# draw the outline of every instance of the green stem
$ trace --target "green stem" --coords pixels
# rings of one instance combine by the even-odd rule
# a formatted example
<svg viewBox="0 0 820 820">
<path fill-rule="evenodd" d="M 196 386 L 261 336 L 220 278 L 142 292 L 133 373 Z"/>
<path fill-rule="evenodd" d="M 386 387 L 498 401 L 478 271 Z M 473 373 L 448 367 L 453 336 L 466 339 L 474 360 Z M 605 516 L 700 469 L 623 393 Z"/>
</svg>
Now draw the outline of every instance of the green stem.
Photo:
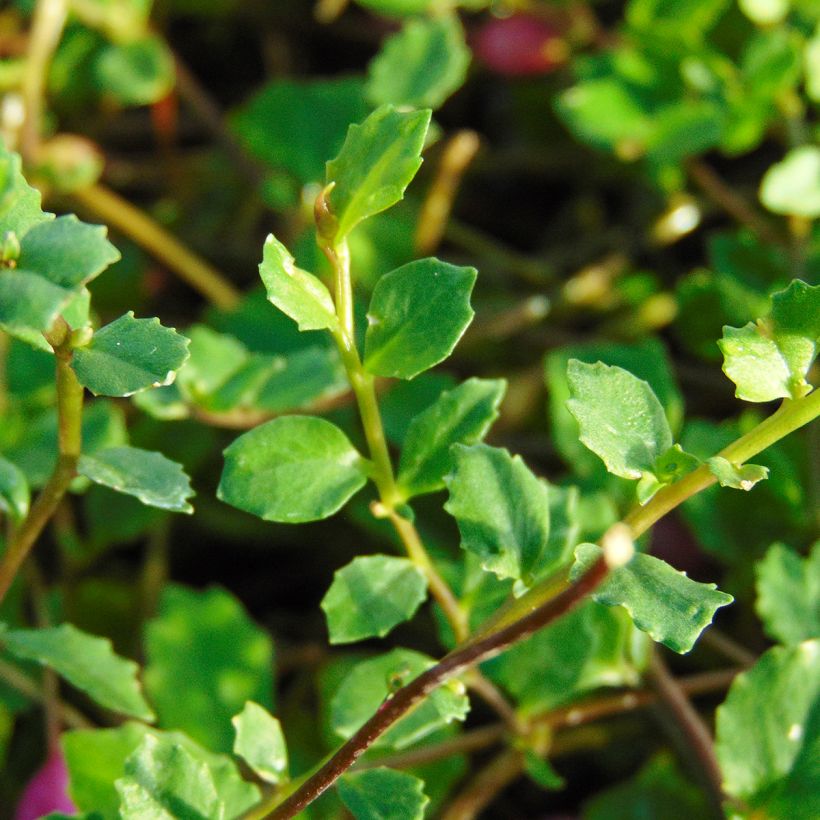
<svg viewBox="0 0 820 820">
<path fill-rule="evenodd" d="M 54 51 L 58 44 L 64 28 L 68 10 L 67 0 L 38 0 L 35 7 L 27 54 L 25 70 L 22 87 L 25 115 L 21 130 L 20 149 L 25 160 L 29 162 L 35 160 L 40 144 L 43 106 L 49 66 Z"/>
<path fill-rule="evenodd" d="M 58 418 L 58 457 L 53 473 L 33 504 L 27 517 L 19 527 L 0 560 L 0 603 L 4 599 L 27 556 L 55 511 L 76 474 L 76 467 L 81 451 L 81 431 L 83 390 L 71 367 L 71 349 L 70 330 L 61 318 L 48 338 L 55 351 Z"/>
<path fill-rule="evenodd" d="M 336 245 L 322 247 L 333 268 L 335 304 L 339 326 L 334 335 L 340 355 L 355 396 L 373 467 L 372 477 L 379 493 L 381 514 L 390 520 L 409 557 L 425 576 L 431 593 L 444 612 L 459 642 L 463 642 L 470 633 L 466 615 L 452 591 L 436 569 L 426 550 L 414 524 L 395 510 L 403 499 L 396 482 L 377 398 L 374 376 L 364 369 L 355 341 L 352 286 L 350 271 L 350 258 L 347 243 L 343 241 Z"/>
</svg>

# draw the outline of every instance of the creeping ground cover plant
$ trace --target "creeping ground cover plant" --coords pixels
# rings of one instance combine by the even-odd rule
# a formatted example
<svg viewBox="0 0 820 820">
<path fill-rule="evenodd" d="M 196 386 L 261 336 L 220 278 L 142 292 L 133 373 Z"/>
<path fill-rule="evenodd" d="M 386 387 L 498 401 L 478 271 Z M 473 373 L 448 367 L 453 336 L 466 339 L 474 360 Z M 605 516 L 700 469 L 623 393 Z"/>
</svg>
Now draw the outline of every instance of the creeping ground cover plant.
<svg viewBox="0 0 820 820">
<path fill-rule="evenodd" d="M 820 19 L 812 4 L 691 0 L 684 12 L 653 0 L 617 4 L 618 24 L 601 4 L 415 0 L 319 1 L 309 23 L 295 2 L 267 11 L 215 0 L 202 4 L 83 0 L 23 0 L 0 12 L 0 90 L 0 701 L 0 819 L 160 820 L 574 818 L 728 818 L 808 820 L 820 816 L 820 539 L 818 455 L 820 308 L 820 166 L 815 143 Z M 234 16 L 264 32 L 274 77 L 225 117 L 186 64 L 177 31 L 206 32 L 216 50 Z M 312 26 L 351 40 L 377 32 L 364 75 L 289 77 L 294 51 L 273 35 L 280 28 L 318 52 Z M 541 217 L 527 185 L 554 153 L 583 181 L 557 207 L 544 244 L 515 249 L 519 218 L 532 233 Z M 508 131 L 459 127 L 471 88 L 480 90 L 516 124 Z M 120 125 L 145 114 L 154 157 L 145 163 Z M 749 160 L 758 201 L 726 184 L 719 171 Z M 259 268 L 253 282 L 224 275 L 206 254 L 228 268 L 249 256 Z M 705 266 L 691 237 L 729 217 L 741 227 L 708 233 Z M 113 188 L 166 191 L 144 211 Z M 527 207 L 504 214 L 509 190 L 523 191 Z M 761 171 L 775 140 L 790 146 Z M 189 289 L 207 304 L 193 313 Z M 529 116 L 545 100 L 543 123 Z"/>
</svg>

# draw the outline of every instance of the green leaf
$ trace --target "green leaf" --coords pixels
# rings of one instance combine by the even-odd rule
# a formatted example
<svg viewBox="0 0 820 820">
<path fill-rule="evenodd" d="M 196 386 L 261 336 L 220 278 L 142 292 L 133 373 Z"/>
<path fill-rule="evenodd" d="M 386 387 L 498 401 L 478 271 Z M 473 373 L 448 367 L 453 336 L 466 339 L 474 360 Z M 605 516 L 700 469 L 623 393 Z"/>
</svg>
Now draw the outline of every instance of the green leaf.
<svg viewBox="0 0 820 820">
<path fill-rule="evenodd" d="M 178 370 L 188 357 L 188 340 L 173 329 L 162 326 L 158 319 L 135 319 L 133 312 L 129 312 L 95 332 L 89 345 L 75 350 L 72 365 L 80 382 L 96 395 L 124 397 L 149 388 L 172 383 Z"/>
<path fill-rule="evenodd" d="M 388 653 L 357 664 L 338 688 L 331 702 L 331 723 L 336 733 L 346 739 L 352 736 L 376 711 L 388 695 L 435 664 L 432 659 L 415 651 L 398 648 Z M 400 749 L 413 743 L 454 720 L 464 720 L 469 708 L 469 702 L 463 691 L 463 686 L 455 681 L 438 688 L 410 713 L 399 721 L 373 744 Z"/>
<path fill-rule="evenodd" d="M 100 450 L 93 454 L 80 456 L 78 467 L 78 473 L 97 483 L 122 493 L 134 496 L 145 505 L 190 514 L 194 510 L 187 500 L 194 495 L 188 477 L 180 465 L 159 453 L 128 446 Z"/>
<path fill-rule="evenodd" d="M 338 222 L 335 241 L 342 241 L 359 222 L 384 210 L 402 199 L 405 190 L 421 165 L 421 154 L 431 117 L 431 111 L 401 112 L 390 106 L 383 106 L 374 111 L 361 125 L 351 125 L 339 155 L 326 166 L 326 183 L 336 183 L 330 194 L 330 207 Z"/>
<path fill-rule="evenodd" d="M 124 775 L 126 761 L 137 749 L 148 733 L 162 742 L 180 744 L 197 762 L 207 765 L 219 796 L 224 803 L 228 817 L 238 816 L 260 800 L 259 790 L 253 785 L 243 780 L 234 761 L 227 756 L 212 753 L 199 746 L 184 734 L 177 732 L 161 732 L 141 724 L 129 722 L 115 728 L 71 731 L 60 736 L 70 778 L 70 792 L 73 802 L 80 809 L 92 812 L 103 820 L 120 820 L 120 798 L 114 783 Z"/>
<path fill-rule="evenodd" d="M 263 262 L 259 265 L 260 274 L 267 291 L 269 301 L 295 321 L 301 331 L 324 329 L 335 329 L 338 325 L 333 301 L 327 288 L 317 277 L 296 267 L 294 259 L 287 249 L 270 233 L 265 242 L 263 254 Z"/>
<path fill-rule="evenodd" d="M 474 378 L 464 382 L 452 390 L 443 392 L 435 402 L 412 419 L 406 434 L 399 466 L 398 483 L 406 498 L 437 491 L 444 487 L 444 476 L 452 470 L 453 462 L 450 452 L 452 444 L 472 445 L 481 441 L 498 415 L 498 409 L 506 388 L 505 380 L 485 380 Z"/>
<path fill-rule="evenodd" d="M 24 473 L 12 462 L 0 455 L 0 511 L 8 515 L 12 521 L 18 523 L 24 519 L 28 512 L 30 496 L 29 486 Z"/>
<path fill-rule="evenodd" d="M 12 335 L 30 343 L 43 347 L 37 340 L 40 334 L 51 327 L 62 309 L 71 299 L 72 291 L 62 288 L 35 274 L 24 270 L 0 268 L 0 328 Z"/>
<path fill-rule="evenodd" d="M 320 604 L 327 618 L 331 644 L 348 643 L 375 636 L 383 637 L 397 625 L 411 618 L 426 597 L 427 583 L 425 576 L 409 559 L 380 555 L 356 557 L 349 565 L 335 572 L 333 582 Z"/>
<path fill-rule="evenodd" d="M 220 499 L 238 508 L 267 520 L 294 523 L 323 519 L 334 513 L 366 483 L 366 463 L 340 429 L 324 419 L 306 416 L 284 416 L 261 425 L 239 437 L 224 451 L 225 463 L 217 494 Z"/>
<path fill-rule="evenodd" d="M 181 729 L 208 749 L 230 753 L 233 747 L 234 735 L 231 720 L 250 699 L 272 710 L 273 671 L 272 648 L 268 635 L 249 619 L 241 604 L 227 592 L 216 587 L 199 592 L 171 585 L 164 590 L 157 615 L 147 624 L 145 639 L 146 652 L 145 685 L 164 727 Z M 180 697 L 180 681 L 185 681 L 185 698 Z"/>
<path fill-rule="evenodd" d="M 630 614 L 636 626 L 658 642 L 681 654 L 690 651 L 703 629 L 710 624 L 717 609 L 732 602 L 733 598 L 717 589 L 715 584 L 704 584 L 693 581 L 660 559 L 644 554 L 637 554 L 629 564 L 612 572 L 592 596 L 596 601 L 607 606 L 623 606 Z M 579 577 L 591 566 L 601 553 L 600 547 L 590 544 L 581 544 L 576 551 L 576 562 L 570 575 L 573 580 Z"/>
<path fill-rule="evenodd" d="M 409 379 L 437 364 L 449 356 L 473 318 L 470 297 L 477 275 L 475 268 L 454 266 L 432 258 L 411 262 L 381 277 L 377 283 L 372 295 L 368 313 L 364 364 L 367 370 L 377 375 Z"/>
<path fill-rule="evenodd" d="M 356 820 L 422 820 L 429 799 L 424 793 L 424 781 L 406 772 L 395 771 L 384 767 L 378 767 L 344 775 L 338 782 L 337 788 L 340 799 Z"/>
<path fill-rule="evenodd" d="M 791 150 L 784 159 L 769 168 L 763 178 L 760 189 L 760 200 L 773 213 L 797 216 L 812 219 L 820 216 L 820 147 L 813 145 L 804 145 Z"/>
<path fill-rule="evenodd" d="M 756 564 L 757 590 L 756 609 L 769 636 L 784 644 L 796 644 L 808 639 L 820 636 L 820 540 L 814 544 L 809 556 L 803 559 L 795 552 L 782 544 L 775 544 L 769 549 L 764 558 Z"/>
<path fill-rule="evenodd" d="M 747 324 L 742 328 L 724 327 L 723 337 L 718 343 L 724 358 L 723 370 L 736 386 L 735 396 L 748 401 L 763 402 L 781 398 L 800 398 L 812 389 L 805 378 L 814 360 L 820 335 L 820 286 L 811 286 L 799 280 L 793 280 L 786 289 L 773 294 L 771 313 L 769 319 Z"/>
<path fill-rule="evenodd" d="M 116 655 L 109 640 L 88 634 L 69 624 L 56 627 L 7 631 L 0 633 L 0 641 L 8 652 L 21 659 L 35 661 L 53 669 L 75 687 L 82 690 L 92 699 L 105 708 L 121 714 L 148 720 L 155 718 L 153 712 L 143 697 L 137 677 L 138 667 L 136 663 Z"/>
<path fill-rule="evenodd" d="M 565 787 L 566 781 L 555 770 L 548 759 L 541 757 L 534 752 L 530 750 L 525 753 L 525 770 L 530 779 L 542 788 L 550 791 L 559 790 Z"/>
<path fill-rule="evenodd" d="M 414 15 L 423 13 L 429 10 L 436 0 L 355 0 L 358 4 L 364 7 L 383 14 L 401 16 Z"/>
<path fill-rule="evenodd" d="M 13 232 L 20 241 L 31 228 L 39 223 L 54 219 L 54 214 L 43 212 L 41 208 L 41 193 L 27 183 L 22 172 L 22 162 L 19 154 L 8 152 L 0 142 L 0 237 L 4 237 L 7 232 Z"/>
<path fill-rule="evenodd" d="M 715 456 L 707 461 L 710 471 L 718 480 L 720 486 L 748 491 L 752 489 L 756 483 L 767 478 L 770 470 L 764 466 L 752 464 L 735 465 L 723 457 Z"/>
<path fill-rule="evenodd" d="M 736 676 L 725 701 L 717 710 L 716 733 L 716 752 L 723 775 L 723 787 L 728 795 L 744 800 L 752 808 L 760 809 L 763 817 L 813 817 L 820 806 L 816 784 L 816 772 L 820 686 L 820 641 L 811 639 L 795 647 L 775 647 L 766 652 L 751 669 Z M 792 774 L 803 776 L 806 764 L 814 769 L 815 786 L 806 792 L 802 801 L 795 801 L 788 810 L 769 813 L 766 809 L 772 798 L 782 797 Z M 810 763 L 813 752 L 814 764 Z"/>
<path fill-rule="evenodd" d="M 218 795 L 211 773 L 204 762 L 196 760 L 183 746 L 168 739 L 146 734 L 137 750 L 126 760 L 124 776 L 115 783 L 121 798 L 120 809 L 122 820 L 211 820 L 224 817 L 225 807 Z"/>
<path fill-rule="evenodd" d="M 151 105 L 166 96 L 173 87 L 175 79 L 175 68 L 173 55 L 163 39 L 154 35 L 149 35 L 122 45 L 109 44 L 105 46 L 94 63 L 93 68 L 96 81 L 104 97 L 112 98 L 121 105 L 132 106 Z"/>
<path fill-rule="evenodd" d="M 463 27 L 456 15 L 442 15 L 437 17 L 410 19 L 400 31 L 385 42 L 380 52 L 369 65 L 366 92 L 369 101 L 375 106 L 389 103 L 416 108 L 428 107 L 436 109 L 463 84 L 472 55 L 466 45 Z"/>
<path fill-rule="evenodd" d="M 34 272 L 54 284 L 67 289 L 74 289 L 91 281 L 109 266 L 120 259 L 120 252 L 107 240 L 107 228 L 99 225 L 92 225 L 79 221 L 75 215 L 69 215 L 35 225 L 22 239 L 18 269 Z"/>
<path fill-rule="evenodd" d="M 252 701 L 247 701 L 242 712 L 232 719 L 236 734 L 233 751 L 245 761 L 258 776 L 267 782 L 275 784 L 287 779 L 288 762 L 286 745 L 280 722 L 263 707 Z"/>
<path fill-rule="evenodd" d="M 657 459 L 673 446 L 672 434 L 662 407 L 649 384 L 617 366 L 608 366 L 602 363 L 591 365 L 575 360 L 570 360 L 567 373 L 572 397 L 566 405 L 579 424 L 581 441 L 604 461 L 608 471 L 624 478 L 639 479 L 644 472 L 652 472 Z"/>
<path fill-rule="evenodd" d="M 790 0 L 739 0 L 738 4 L 740 8 L 746 16 L 758 25 L 767 26 L 773 25 L 781 22 L 789 12 Z"/>
<path fill-rule="evenodd" d="M 548 485 L 532 473 L 518 456 L 513 457 L 506 450 L 479 444 L 471 447 L 456 444 L 451 451 L 454 463 L 454 472 L 445 479 L 450 495 L 444 508 L 456 518 L 463 548 L 479 556 L 485 569 L 495 573 L 500 578 L 517 578 L 529 584 L 535 573 L 542 573 L 558 558 L 549 551 L 550 511 Z"/>
</svg>

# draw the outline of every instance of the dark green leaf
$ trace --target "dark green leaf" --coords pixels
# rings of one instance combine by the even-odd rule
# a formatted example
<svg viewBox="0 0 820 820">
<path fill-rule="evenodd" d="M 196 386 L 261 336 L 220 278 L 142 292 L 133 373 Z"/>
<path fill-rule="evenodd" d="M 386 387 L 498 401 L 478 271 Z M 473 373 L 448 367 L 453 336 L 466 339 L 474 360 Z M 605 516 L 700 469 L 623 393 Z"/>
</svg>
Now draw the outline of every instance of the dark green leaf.
<svg viewBox="0 0 820 820">
<path fill-rule="evenodd" d="M 774 639 L 785 644 L 795 644 L 808 639 L 820 636 L 820 540 L 814 544 L 809 556 L 803 559 L 795 552 L 782 544 L 773 545 L 762 560 L 756 564 L 757 588 L 757 598 L 756 609 L 769 635 Z"/>
<path fill-rule="evenodd" d="M 366 483 L 366 463 L 339 428 L 324 419 L 306 416 L 285 416 L 268 422 L 241 436 L 225 450 L 225 464 L 218 490 L 218 497 L 228 503 L 267 520 L 296 523 L 326 518 L 335 512 Z"/>
<path fill-rule="evenodd" d="M 95 394 L 122 397 L 153 387 L 170 384 L 188 356 L 188 340 L 173 329 L 162 326 L 158 319 L 135 319 L 133 312 L 129 312 L 95 332 L 89 345 L 78 349 L 74 353 L 72 365 L 80 382 Z"/>
<path fill-rule="evenodd" d="M 52 669 L 103 707 L 119 713 L 147 720 L 155 718 L 153 712 L 143 697 L 137 677 L 138 665 L 115 654 L 110 641 L 81 631 L 68 623 L 55 627 L 0 632 L 0 641 L 7 650 L 18 658 L 35 661 Z"/>
<path fill-rule="evenodd" d="M 265 285 L 269 301 L 285 313 L 298 324 L 300 330 L 334 329 L 338 324 L 332 299 L 326 286 L 315 276 L 295 266 L 295 260 L 285 247 L 270 233 L 264 245 L 264 258 L 259 267 L 261 277 Z"/>
<path fill-rule="evenodd" d="M 367 719 L 371 717 L 389 694 L 416 677 L 434 664 L 433 659 L 414 651 L 403 649 L 395 649 L 388 653 L 357 664 L 344 680 L 332 700 L 331 717 L 333 729 L 343 738 L 350 738 Z M 437 689 L 423 702 L 377 740 L 376 745 L 404 748 L 453 720 L 464 720 L 470 706 L 460 683 L 450 682 Z"/>
<path fill-rule="evenodd" d="M 626 478 L 639 479 L 644 472 L 652 472 L 656 460 L 673 445 L 672 434 L 662 407 L 649 384 L 621 368 L 600 363 L 591 365 L 572 359 L 568 365 L 568 377 L 572 397 L 568 403 L 568 408 L 579 424 L 582 442 L 602 459 L 611 473 Z"/>
<path fill-rule="evenodd" d="M 374 289 L 368 312 L 368 326 L 365 342 L 365 368 L 377 375 L 409 379 L 437 364 L 449 356 L 474 316 L 469 298 L 478 273 L 474 268 L 454 266 L 432 258 L 409 263 L 383 276 Z"/>
<path fill-rule="evenodd" d="M 78 472 L 96 483 L 137 498 L 146 505 L 183 513 L 192 513 L 193 509 L 187 499 L 194 495 L 188 477 L 180 465 L 155 452 L 125 446 L 100 450 L 91 455 L 81 455 L 78 466 Z"/>
<path fill-rule="evenodd" d="M 239 602 L 224 590 L 213 588 L 198 592 L 171 585 L 163 593 L 158 614 L 146 627 L 146 650 L 145 685 L 164 727 L 181 729 L 207 748 L 224 752 L 232 751 L 234 736 L 231 720 L 250 699 L 272 710 L 273 667 L 271 642 L 268 635 L 251 621 Z M 185 697 L 180 697 L 180 681 L 185 681 Z"/>
<path fill-rule="evenodd" d="M 378 767 L 344 775 L 338 782 L 337 789 L 341 800 L 356 820 L 423 820 L 425 807 L 429 801 L 423 790 L 425 782 L 408 773 L 396 771 L 383 767 Z"/>
<path fill-rule="evenodd" d="M 359 125 L 351 125 L 339 155 L 327 164 L 326 181 L 335 185 L 330 195 L 330 207 L 338 222 L 335 241 L 343 240 L 359 222 L 388 208 L 400 200 L 421 164 L 421 154 L 431 115 L 431 111 L 401 112 L 390 106 L 381 106 Z"/>
<path fill-rule="evenodd" d="M 498 408 L 507 386 L 505 380 L 484 380 L 472 378 L 452 390 L 443 392 L 435 402 L 411 421 L 404 441 L 399 468 L 398 482 L 406 498 L 436 491 L 444 487 L 444 476 L 452 470 L 453 464 L 450 449 L 453 444 L 473 445 L 481 441 L 498 415 Z"/>
<path fill-rule="evenodd" d="M 397 625 L 411 618 L 426 597 L 427 581 L 423 574 L 409 559 L 380 555 L 358 557 L 334 574 L 334 581 L 320 604 L 326 615 L 331 643 L 348 643 L 375 636 L 383 637 Z"/>
<path fill-rule="evenodd" d="M 550 515 L 548 485 L 532 473 L 518 456 L 513 457 L 505 450 L 482 445 L 469 446 L 455 445 L 451 451 L 455 470 L 446 479 L 450 497 L 444 508 L 457 519 L 463 548 L 476 554 L 482 559 L 482 566 L 502 578 L 508 577 L 521 579 L 529 585 L 534 574 L 544 572 L 548 566 L 554 566 L 558 556 L 549 553 Z"/>
<path fill-rule="evenodd" d="M 267 782 L 275 784 L 287 778 L 288 761 L 285 741 L 280 722 L 263 707 L 252 701 L 248 701 L 241 712 L 232 719 L 236 734 L 233 750 L 235 754 L 241 757 L 259 777 Z"/>
<path fill-rule="evenodd" d="M 400 31 L 385 42 L 380 53 L 369 65 L 366 92 L 369 100 L 376 106 L 389 103 L 416 108 L 424 107 L 437 108 L 464 82 L 471 56 L 465 42 L 464 31 L 457 15 L 442 15 L 431 18 L 419 18 L 408 21 Z"/>
<path fill-rule="evenodd" d="M 622 606 L 629 612 L 636 626 L 655 640 L 682 654 L 690 650 L 704 628 L 710 624 L 717 609 L 732 602 L 732 596 L 718 591 L 715 584 L 703 584 L 691 580 L 665 562 L 650 555 L 636 554 L 629 564 L 612 572 L 593 595 L 595 600 L 607 606 Z M 576 563 L 570 576 L 574 579 L 583 574 L 601 553 L 600 547 L 590 544 L 581 544 L 576 551 Z"/>
</svg>

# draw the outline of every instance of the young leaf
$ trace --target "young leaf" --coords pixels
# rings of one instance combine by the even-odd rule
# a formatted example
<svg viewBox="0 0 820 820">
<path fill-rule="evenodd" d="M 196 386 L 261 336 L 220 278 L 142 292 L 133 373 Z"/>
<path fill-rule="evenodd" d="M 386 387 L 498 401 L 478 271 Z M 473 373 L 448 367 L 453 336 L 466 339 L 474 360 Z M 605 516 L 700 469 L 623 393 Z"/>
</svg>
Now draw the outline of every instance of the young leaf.
<svg viewBox="0 0 820 820">
<path fill-rule="evenodd" d="M 184 820 L 207 820 L 224 817 L 225 807 L 219 797 L 210 771 L 204 762 L 195 760 L 182 746 L 168 739 L 146 734 L 137 750 L 126 760 L 124 777 L 115 782 L 121 799 L 120 811 L 122 820 L 144 820 L 148 818 Z"/>
<path fill-rule="evenodd" d="M 476 554 L 482 559 L 482 566 L 502 578 L 517 578 L 529 583 L 535 573 L 541 573 L 558 558 L 549 552 L 550 511 L 548 485 L 531 472 L 519 456 L 512 457 L 506 450 L 479 444 L 471 447 L 456 444 L 451 450 L 454 466 L 454 472 L 445 479 L 450 495 L 444 508 L 457 519 L 463 548 Z"/>
<path fill-rule="evenodd" d="M 332 299 L 325 285 L 315 276 L 295 266 L 295 260 L 285 247 L 270 233 L 264 243 L 263 260 L 259 267 L 261 277 L 267 291 L 269 301 L 295 321 L 301 331 L 324 329 L 334 329 L 338 324 Z"/>
<path fill-rule="evenodd" d="M 145 635 L 146 659 L 144 682 L 163 726 L 180 729 L 207 748 L 229 753 L 233 749 L 234 735 L 231 720 L 250 699 L 272 710 L 273 670 L 273 651 L 269 636 L 251 621 L 241 604 L 226 591 L 215 587 L 199 592 L 171 585 L 163 592 L 157 616 L 148 622 Z M 185 698 L 180 697 L 179 683 L 185 680 Z"/>
<path fill-rule="evenodd" d="M 331 702 L 331 720 L 333 729 L 343 738 L 349 738 L 370 718 L 393 690 L 409 682 L 434 664 L 433 659 L 414 651 L 398 648 L 388 653 L 357 664 L 338 688 Z M 454 720 L 464 720 L 469 708 L 469 702 L 459 684 L 446 684 L 436 690 L 416 708 L 378 739 L 375 744 L 400 749 L 413 743 Z"/>
<path fill-rule="evenodd" d="M 429 799 L 424 793 L 424 781 L 406 772 L 395 771 L 384 767 L 378 767 L 344 775 L 338 782 L 337 788 L 340 799 L 356 820 L 422 820 Z"/>
<path fill-rule="evenodd" d="M 284 416 L 261 425 L 239 437 L 224 451 L 225 463 L 217 494 L 221 500 L 266 520 L 295 523 L 322 519 L 332 515 L 366 483 L 366 463 L 340 429 L 324 419 L 306 416 Z"/>
<path fill-rule="evenodd" d="M 601 364 L 589 365 L 576 360 L 570 360 L 567 373 L 572 397 L 566 404 L 580 426 L 581 441 L 604 461 L 608 471 L 624 478 L 639 479 L 644 472 L 652 472 L 657 459 L 673 445 L 671 430 L 662 407 L 649 384 L 619 367 Z"/>
<path fill-rule="evenodd" d="M 356 557 L 349 565 L 335 572 L 333 582 L 320 604 L 326 614 L 331 644 L 348 643 L 371 637 L 384 637 L 398 624 L 410 619 L 426 597 L 427 582 L 425 576 L 409 559 L 380 555 Z"/>
<path fill-rule="evenodd" d="M 34 661 L 51 668 L 106 709 L 145 720 L 153 720 L 155 715 L 143 697 L 137 677 L 138 664 L 114 654 L 110 640 L 84 633 L 68 623 L 56 627 L 17 630 L 0 632 L 0 643 L 12 654 L 21 659 Z"/>
<path fill-rule="evenodd" d="M 630 614 L 636 626 L 658 642 L 681 654 L 690 651 L 702 631 L 712 620 L 717 609 L 732 602 L 733 598 L 717 589 L 715 584 L 703 584 L 691 580 L 665 562 L 650 555 L 636 554 L 629 564 L 612 572 L 609 577 L 593 595 L 596 601 L 607 606 L 623 606 Z M 600 547 L 590 544 L 581 544 L 576 551 L 576 563 L 571 572 L 571 578 L 579 578 L 601 553 Z"/>
<path fill-rule="evenodd" d="M 448 357 L 470 323 L 474 314 L 470 304 L 470 297 L 477 275 L 475 268 L 453 266 L 430 257 L 409 263 L 381 277 L 374 288 L 368 312 L 368 325 L 365 341 L 365 368 L 377 375 L 410 379 Z"/>
<path fill-rule="evenodd" d="M 764 558 L 756 564 L 757 590 L 756 610 L 762 621 L 766 631 L 773 639 L 785 644 L 796 644 L 809 638 L 820 637 L 820 540 L 814 544 L 809 556 L 803 559 L 795 552 L 782 544 L 775 544 L 769 549 Z"/>
<path fill-rule="evenodd" d="M 24 473 L 12 462 L 0 455 L 0 511 L 8 515 L 11 520 L 18 523 L 24 519 L 28 512 L 30 496 L 29 486 Z"/>
<path fill-rule="evenodd" d="M 54 284 L 36 273 L 19 269 L 0 268 L 0 328 L 14 336 L 41 347 L 45 347 L 38 338 L 42 332 L 48 330 L 54 322 L 61 310 L 71 299 L 72 291 Z"/>
<path fill-rule="evenodd" d="M 724 358 L 723 370 L 736 386 L 735 396 L 748 401 L 763 402 L 781 398 L 800 398 L 812 389 L 805 378 L 815 358 L 820 337 L 820 286 L 811 286 L 799 280 L 795 280 L 784 290 L 772 295 L 772 309 L 769 319 L 747 324 L 743 328 L 724 327 L 723 337 L 718 343 Z"/>
<path fill-rule="evenodd" d="M 431 111 L 400 112 L 388 104 L 377 109 L 360 125 L 351 125 L 339 155 L 326 166 L 326 182 L 336 184 L 330 194 L 330 207 L 338 223 L 335 241 L 342 241 L 359 222 L 384 210 L 402 199 L 405 190 L 423 162 L 420 157 L 431 116 Z"/>
<path fill-rule="evenodd" d="M 752 489 L 756 483 L 767 478 L 770 470 L 764 466 L 752 464 L 737 465 L 733 464 L 723 457 L 716 456 L 709 459 L 707 463 L 711 472 L 718 480 L 720 486 L 748 491 Z"/>
<path fill-rule="evenodd" d="M 464 31 L 457 15 L 442 15 L 431 18 L 419 18 L 408 21 L 401 30 L 386 41 L 381 51 L 368 67 L 367 98 L 376 106 L 389 103 L 416 108 L 423 107 L 437 108 L 463 83 L 470 63 L 470 52 L 465 43 Z"/>
<path fill-rule="evenodd" d="M 19 155 L 8 151 L 0 143 L 0 237 L 4 237 L 7 232 L 13 232 L 19 241 L 33 227 L 39 223 L 54 219 L 54 214 L 43 212 L 41 208 L 41 193 L 27 183 L 22 172 L 22 162 Z"/>
<path fill-rule="evenodd" d="M 481 441 L 498 415 L 498 408 L 506 388 L 505 380 L 484 380 L 472 378 L 452 390 L 443 392 L 435 402 L 412 420 L 405 437 L 399 466 L 398 483 L 406 498 L 437 491 L 444 487 L 444 476 L 452 470 L 453 464 L 450 449 L 453 444 L 473 445 Z"/>
<path fill-rule="evenodd" d="M 799 216 L 811 219 L 820 217 L 820 147 L 813 145 L 804 145 L 791 150 L 783 160 L 770 167 L 764 176 L 760 189 L 760 199 L 765 206 L 774 213 Z"/>
<path fill-rule="evenodd" d="M 728 795 L 741 799 L 764 817 L 815 817 L 820 804 L 816 787 L 816 765 L 820 726 L 820 640 L 811 640 L 794 647 L 775 647 L 766 652 L 751 669 L 736 676 L 724 703 L 717 710 L 716 733 L 716 752 L 723 775 L 723 787 Z M 789 806 L 783 806 L 783 798 L 788 796 L 790 781 L 793 777 L 805 778 L 807 766 L 814 769 L 815 786 Z M 778 810 L 766 810 L 776 801 L 781 804 Z"/>
<path fill-rule="evenodd" d="M 89 345 L 75 350 L 71 364 L 79 381 L 94 394 L 121 397 L 129 396 L 139 391 L 172 383 L 178 370 L 188 357 L 188 340 L 173 329 L 162 326 L 158 319 L 135 319 L 133 312 L 129 312 L 95 332 Z"/>
<path fill-rule="evenodd" d="M 263 707 L 252 701 L 247 701 L 242 712 L 232 719 L 236 734 L 233 750 L 235 754 L 241 757 L 259 777 L 269 783 L 276 784 L 287 778 L 288 761 L 286 745 L 280 722 Z"/>
<path fill-rule="evenodd" d="M 73 214 L 37 224 L 22 238 L 18 269 L 34 272 L 54 284 L 67 289 L 74 289 L 89 282 L 113 263 L 120 259 L 120 252 L 107 240 L 107 230 L 104 226 L 87 224 L 80 221 Z"/>
<path fill-rule="evenodd" d="M 97 483 L 125 494 L 134 496 L 148 506 L 190 514 L 194 510 L 187 500 L 194 495 L 189 479 L 180 465 L 159 453 L 127 446 L 99 450 L 92 455 L 81 455 L 78 465 L 78 473 Z"/>
</svg>

